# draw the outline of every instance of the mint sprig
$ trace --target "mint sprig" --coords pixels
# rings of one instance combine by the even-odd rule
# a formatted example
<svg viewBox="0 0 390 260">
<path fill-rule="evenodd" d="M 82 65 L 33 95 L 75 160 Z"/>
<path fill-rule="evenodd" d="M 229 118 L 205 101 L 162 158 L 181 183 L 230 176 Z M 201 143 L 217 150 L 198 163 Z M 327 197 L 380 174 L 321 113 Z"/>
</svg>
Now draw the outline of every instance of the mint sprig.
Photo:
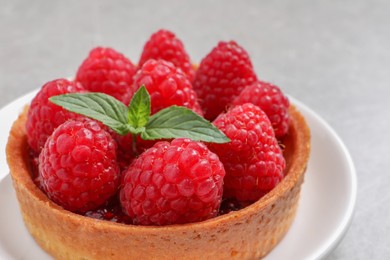
<svg viewBox="0 0 390 260">
<path fill-rule="evenodd" d="M 106 125 L 122 136 L 130 133 L 135 136 L 139 134 L 143 140 L 148 140 L 182 138 L 189 138 L 195 141 L 201 141 L 219 143 L 225 143 L 231 141 L 221 131 L 208 121 L 191 110 L 185 107 L 173 106 L 161 110 L 155 114 L 151 116 L 151 106 L 150 95 L 143 85 L 134 95 L 128 107 L 118 100 L 111 96 L 101 93 L 71 93 L 50 97 L 50 101 L 70 111 L 81 114 L 99 121 Z"/>
</svg>

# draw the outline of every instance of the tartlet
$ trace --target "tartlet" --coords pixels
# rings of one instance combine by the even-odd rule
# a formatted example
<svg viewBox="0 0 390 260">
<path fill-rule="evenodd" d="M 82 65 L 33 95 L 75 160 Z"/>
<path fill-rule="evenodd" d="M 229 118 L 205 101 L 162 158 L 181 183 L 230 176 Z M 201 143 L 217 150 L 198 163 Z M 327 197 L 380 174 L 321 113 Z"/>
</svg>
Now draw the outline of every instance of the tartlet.
<svg viewBox="0 0 390 260">
<path fill-rule="evenodd" d="M 261 258 L 269 253 L 285 235 L 294 219 L 297 210 L 301 188 L 310 153 L 310 130 L 304 118 L 292 104 L 289 109 L 291 119 L 288 133 L 282 141 L 287 165 L 285 178 L 272 190 L 256 202 L 240 210 L 231 212 L 202 222 L 178 225 L 162 226 L 141 226 L 129 225 L 94 219 L 73 213 L 64 209 L 50 200 L 36 185 L 32 178 L 25 126 L 26 117 L 28 108 L 26 108 L 12 126 L 6 150 L 7 159 L 20 208 L 26 227 L 39 245 L 56 259 L 201 259 L 224 259 L 228 258 L 247 259 Z"/>
</svg>

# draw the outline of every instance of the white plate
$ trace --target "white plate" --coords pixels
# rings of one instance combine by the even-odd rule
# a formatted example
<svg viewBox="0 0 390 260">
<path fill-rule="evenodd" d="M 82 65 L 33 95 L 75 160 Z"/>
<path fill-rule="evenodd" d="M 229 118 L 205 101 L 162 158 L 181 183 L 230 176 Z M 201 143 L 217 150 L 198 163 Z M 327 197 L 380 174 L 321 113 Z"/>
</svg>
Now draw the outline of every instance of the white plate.
<svg viewBox="0 0 390 260">
<path fill-rule="evenodd" d="M 269 260 L 276 259 L 316 259 L 324 257 L 332 251 L 342 238 L 349 225 L 355 204 L 357 187 L 356 175 L 352 160 L 346 148 L 340 139 L 327 123 L 307 107 L 295 99 L 290 99 L 304 115 L 310 125 L 312 137 L 312 152 L 301 194 L 300 204 L 295 221 L 282 242 L 265 258 Z M 25 228 L 21 217 L 7 166 L 4 152 L 8 134 L 11 124 L 15 120 L 25 104 L 29 103 L 36 92 L 32 92 L 22 97 L 0 110 L 1 127 L 0 132 L 0 148 L 2 152 L 0 159 L 0 206 L 1 210 L 0 231 L 0 259 L 51 259 L 33 240 Z"/>
</svg>

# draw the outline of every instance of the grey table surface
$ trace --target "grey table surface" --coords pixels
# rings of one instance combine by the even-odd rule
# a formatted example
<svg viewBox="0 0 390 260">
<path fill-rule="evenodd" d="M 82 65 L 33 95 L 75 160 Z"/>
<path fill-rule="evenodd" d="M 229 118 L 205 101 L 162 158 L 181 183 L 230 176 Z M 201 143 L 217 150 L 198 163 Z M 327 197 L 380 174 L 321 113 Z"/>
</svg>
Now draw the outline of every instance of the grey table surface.
<svg viewBox="0 0 390 260">
<path fill-rule="evenodd" d="M 181 38 L 194 62 L 198 62 L 218 41 L 234 39 L 249 52 L 259 77 L 279 85 L 284 91 L 303 102 L 324 118 L 336 131 L 349 149 L 357 169 L 358 189 L 356 209 L 350 229 L 340 244 L 327 259 L 390 259 L 390 179 L 388 175 L 390 167 L 390 136 L 387 131 L 390 126 L 389 100 L 390 88 L 390 1 L 371 1 L 367 0 L 345 1 L 314 1 L 310 0 L 284 1 L 106 1 L 43 1 L 0 0 L 0 108 L 16 98 L 52 79 L 73 76 L 78 66 L 92 47 L 100 45 L 113 47 L 127 55 L 132 61 L 137 62 L 144 43 L 151 33 L 160 28 L 171 29 Z"/>
</svg>

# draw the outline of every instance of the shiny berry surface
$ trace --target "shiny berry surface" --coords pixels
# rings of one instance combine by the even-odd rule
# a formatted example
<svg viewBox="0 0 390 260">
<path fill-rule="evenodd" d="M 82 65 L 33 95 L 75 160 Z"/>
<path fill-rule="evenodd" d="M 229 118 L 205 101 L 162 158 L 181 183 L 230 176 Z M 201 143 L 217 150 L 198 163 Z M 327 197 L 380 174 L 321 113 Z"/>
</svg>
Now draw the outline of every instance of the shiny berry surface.
<svg viewBox="0 0 390 260">
<path fill-rule="evenodd" d="M 233 105 L 241 105 L 247 103 L 251 103 L 260 107 L 267 115 L 270 120 L 275 132 L 276 137 L 281 137 L 285 135 L 288 131 L 289 123 L 289 115 L 288 111 L 289 105 L 289 101 L 287 97 L 283 94 L 279 87 L 269 83 L 263 82 L 258 81 L 244 88 L 238 97 L 234 100 Z"/>
<path fill-rule="evenodd" d="M 60 107 L 49 101 L 50 97 L 62 94 L 80 92 L 86 91 L 81 85 L 65 79 L 58 79 L 46 83 L 40 90 L 31 102 L 28 113 L 26 124 L 26 130 L 28 142 L 30 146 L 34 151 L 39 153 L 44 145 L 48 137 L 51 135 L 55 128 L 69 119 L 74 119 L 84 117 L 68 111 Z"/>
<path fill-rule="evenodd" d="M 92 92 L 102 92 L 113 96 L 127 105 L 130 101 L 131 96 L 130 93 L 130 89 L 133 81 L 133 77 L 136 71 L 136 68 L 129 59 L 122 54 L 111 48 L 97 47 L 90 51 L 89 55 L 83 62 L 77 71 L 76 80 L 82 84 L 86 89 Z"/>
<path fill-rule="evenodd" d="M 203 115 L 203 113 L 198 102 L 198 98 L 188 77 L 179 69 L 170 62 L 162 60 L 155 60 L 151 59 L 146 62 L 138 71 L 134 78 L 134 82 L 132 92 L 135 93 L 144 84 L 151 97 L 152 113 L 153 114 L 164 108 L 174 105 L 183 106 L 188 108 L 201 115 Z"/>
<path fill-rule="evenodd" d="M 159 142 L 139 156 L 132 164 L 124 174 L 122 181 L 122 188 L 120 192 L 120 201 L 124 210 L 133 220 L 135 224 L 148 225 L 164 225 L 194 222 L 205 220 L 217 215 L 221 203 L 223 180 L 225 173 L 223 166 L 218 157 L 213 153 L 202 143 L 192 141 L 188 139 L 174 139 L 171 143 L 164 141 Z"/>
<path fill-rule="evenodd" d="M 201 62 L 195 75 L 193 86 L 200 100 L 200 103 L 205 115 L 205 118 L 209 120 L 214 120 L 220 113 L 224 112 L 226 108 L 241 91 L 245 87 L 255 81 L 257 78 L 248 54 L 243 48 L 233 41 L 227 42 L 220 42 Z"/>
<path fill-rule="evenodd" d="M 282 179 L 285 166 L 285 160 L 283 156 L 282 151 L 275 137 L 271 123 L 265 113 L 258 107 L 252 104 L 248 103 L 241 106 L 237 106 L 217 118 L 213 123 L 231 139 L 231 142 L 224 144 L 208 144 L 210 150 L 216 153 L 224 165 L 226 172 L 224 188 L 224 198 L 234 198 L 240 201 L 254 201 L 260 198 L 276 186 Z"/>
<path fill-rule="evenodd" d="M 175 34 L 170 31 L 166 30 L 160 30 L 155 33 L 151 35 L 150 39 L 146 42 L 138 65 L 142 66 L 147 60 L 152 59 L 158 60 L 159 59 L 165 60 L 173 63 L 177 67 L 181 69 L 188 77 L 191 81 L 194 76 L 194 69 L 191 63 L 189 56 L 186 51 L 182 42 Z"/>
<path fill-rule="evenodd" d="M 48 139 L 39 157 L 39 174 L 41 183 L 44 190 L 50 199 L 67 209 L 71 211 L 81 213 L 98 207 L 105 203 L 110 197 L 116 193 L 120 181 L 119 168 L 116 159 L 116 144 L 112 137 L 97 123 L 92 120 L 86 119 L 82 121 L 70 120 L 59 126 Z"/>
</svg>

